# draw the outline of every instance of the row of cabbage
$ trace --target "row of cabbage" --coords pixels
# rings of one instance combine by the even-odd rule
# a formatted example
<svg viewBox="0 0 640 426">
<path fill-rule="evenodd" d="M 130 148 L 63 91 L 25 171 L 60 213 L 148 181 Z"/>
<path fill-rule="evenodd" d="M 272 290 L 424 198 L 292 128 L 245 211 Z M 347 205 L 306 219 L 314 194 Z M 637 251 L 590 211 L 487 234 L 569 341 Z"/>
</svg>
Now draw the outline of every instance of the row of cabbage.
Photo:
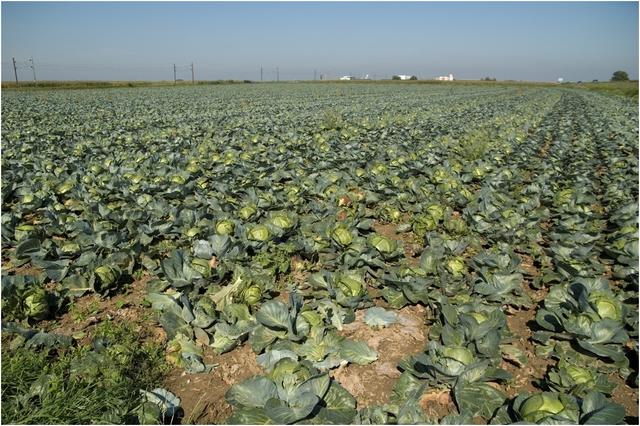
<svg viewBox="0 0 640 426">
<path fill-rule="evenodd" d="M 34 323 L 62 311 L 69 299 L 93 291 L 109 296 L 142 275 L 150 275 L 148 300 L 169 337 L 168 358 L 191 373 L 206 372 L 203 347 L 222 353 L 248 343 L 266 374 L 232 387 L 226 398 L 235 408 L 234 423 L 372 423 L 469 422 L 478 417 L 487 422 L 540 421 L 616 423 L 625 413 L 606 398 L 614 388 L 605 375 L 615 371 L 637 387 L 637 367 L 628 363 L 637 356 L 637 187 L 628 182 L 637 172 L 637 110 L 620 100 L 561 91 L 478 88 L 336 86 L 335 92 L 313 86 L 290 89 L 244 88 L 112 91 L 88 93 L 23 94 L 3 99 L 3 252 L 5 266 L 33 265 L 43 274 L 3 276 L 3 319 Z M 394 322 L 393 311 L 372 307 L 377 297 L 393 310 L 415 303 L 429 307 L 430 337 L 424 353 L 407 358 L 388 405 L 357 409 L 355 399 L 328 374 L 342 363 L 374 363 L 378 355 L 364 343 L 347 339 L 338 333 L 358 309 L 367 309 L 367 323 L 377 328 Z M 527 309 L 534 307 L 523 286 L 550 289 L 536 316 L 537 355 L 557 360 L 538 386 L 546 392 L 509 398 L 500 386 L 511 378 L 500 366 L 503 358 L 520 364 L 526 361 L 506 323 L 505 306 Z M 442 419 L 427 418 L 416 403 L 426 388 L 450 388 L 458 411 Z M 411 258 L 400 242 L 375 231 L 379 223 L 395 223 L 398 233 L 415 239 L 421 257 Z M 523 255 L 541 267 L 539 276 L 529 276 L 519 267 Z M 288 293 L 288 303 L 275 297 Z"/>
</svg>

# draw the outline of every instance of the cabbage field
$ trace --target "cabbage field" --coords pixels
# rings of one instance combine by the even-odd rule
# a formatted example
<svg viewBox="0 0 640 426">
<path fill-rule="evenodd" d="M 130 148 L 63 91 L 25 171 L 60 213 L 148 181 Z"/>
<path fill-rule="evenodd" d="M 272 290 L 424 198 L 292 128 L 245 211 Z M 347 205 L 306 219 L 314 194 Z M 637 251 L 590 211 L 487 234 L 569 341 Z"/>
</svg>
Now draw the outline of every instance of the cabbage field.
<svg viewBox="0 0 640 426">
<path fill-rule="evenodd" d="M 576 89 L 519 85 L 297 83 L 75 90 L 4 90 L 2 98 L 2 422 L 17 423 L 450 424 L 618 424 L 638 421 L 638 105 L 628 99 Z M 78 392 L 85 392 L 97 408 L 53 409 Z M 130 326 L 129 338 L 108 330 Z M 24 363 L 36 359 L 42 366 L 28 371 Z"/>
</svg>

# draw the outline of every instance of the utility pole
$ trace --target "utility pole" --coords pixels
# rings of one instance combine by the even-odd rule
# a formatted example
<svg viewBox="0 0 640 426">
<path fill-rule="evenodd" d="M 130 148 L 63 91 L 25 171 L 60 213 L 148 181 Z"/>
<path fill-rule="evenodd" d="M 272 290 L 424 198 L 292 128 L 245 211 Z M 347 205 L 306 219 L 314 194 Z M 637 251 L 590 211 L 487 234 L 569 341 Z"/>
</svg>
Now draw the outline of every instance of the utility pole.
<svg viewBox="0 0 640 426">
<path fill-rule="evenodd" d="M 16 64 L 15 58 L 12 58 L 13 63 L 14 73 L 16 84 L 17 85 L 19 84 L 18 79 Z"/>
<path fill-rule="evenodd" d="M 33 59 L 31 56 L 29 59 L 30 64 L 31 63 L 30 67 L 31 67 L 33 73 L 33 77 L 34 83 L 37 82 L 36 75 L 35 67 L 34 64 Z"/>
<path fill-rule="evenodd" d="M 276 68 L 277 78 L 277 82 L 279 82 L 279 67 Z"/>
<path fill-rule="evenodd" d="M 195 84 L 195 80 L 194 69 L 193 61 L 191 64 L 192 80 L 192 84 Z"/>
<path fill-rule="evenodd" d="M 176 64 L 173 64 L 173 72 L 174 84 L 176 84 L 177 77 L 176 70 Z"/>
<path fill-rule="evenodd" d="M 314 68 L 314 82 L 316 80 L 317 76 L 317 72 Z"/>
<path fill-rule="evenodd" d="M 261 65 L 260 70 L 260 80 L 262 83 L 263 79 L 263 68 Z"/>
</svg>

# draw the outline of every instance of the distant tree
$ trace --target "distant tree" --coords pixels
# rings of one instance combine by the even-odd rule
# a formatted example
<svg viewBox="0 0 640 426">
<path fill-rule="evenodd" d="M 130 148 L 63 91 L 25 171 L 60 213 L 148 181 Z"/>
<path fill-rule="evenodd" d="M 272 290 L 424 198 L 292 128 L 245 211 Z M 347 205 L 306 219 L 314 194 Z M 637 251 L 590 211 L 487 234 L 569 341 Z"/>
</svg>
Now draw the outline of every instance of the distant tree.
<svg viewBox="0 0 640 426">
<path fill-rule="evenodd" d="M 486 77 L 480 80 L 484 81 L 496 81 L 496 78 Z"/>
<path fill-rule="evenodd" d="M 392 78 L 392 80 L 400 80 L 400 76 L 396 75 L 393 75 Z"/>
<path fill-rule="evenodd" d="M 417 76 L 414 75 L 410 77 L 410 80 L 417 80 Z"/>
<path fill-rule="evenodd" d="M 628 81 L 629 79 L 627 72 L 618 70 L 620 71 L 618 71 L 614 72 L 611 78 L 611 81 Z"/>
</svg>

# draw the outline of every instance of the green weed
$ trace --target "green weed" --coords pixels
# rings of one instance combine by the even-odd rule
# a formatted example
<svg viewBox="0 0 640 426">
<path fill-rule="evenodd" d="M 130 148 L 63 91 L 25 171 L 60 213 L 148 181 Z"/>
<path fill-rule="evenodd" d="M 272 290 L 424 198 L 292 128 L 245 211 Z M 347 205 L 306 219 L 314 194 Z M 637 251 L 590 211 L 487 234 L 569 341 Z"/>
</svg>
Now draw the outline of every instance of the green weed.
<svg viewBox="0 0 640 426">
<path fill-rule="evenodd" d="M 93 344 L 81 347 L 49 351 L 36 351 L 20 348 L 13 350 L 2 348 L 2 406 L 1 423 L 20 424 L 81 424 L 104 423 L 138 423 L 137 410 L 141 404 L 139 390 L 157 388 L 167 371 L 162 348 L 155 344 L 140 342 L 131 325 L 115 324 L 108 321 L 98 325 Z"/>
</svg>

